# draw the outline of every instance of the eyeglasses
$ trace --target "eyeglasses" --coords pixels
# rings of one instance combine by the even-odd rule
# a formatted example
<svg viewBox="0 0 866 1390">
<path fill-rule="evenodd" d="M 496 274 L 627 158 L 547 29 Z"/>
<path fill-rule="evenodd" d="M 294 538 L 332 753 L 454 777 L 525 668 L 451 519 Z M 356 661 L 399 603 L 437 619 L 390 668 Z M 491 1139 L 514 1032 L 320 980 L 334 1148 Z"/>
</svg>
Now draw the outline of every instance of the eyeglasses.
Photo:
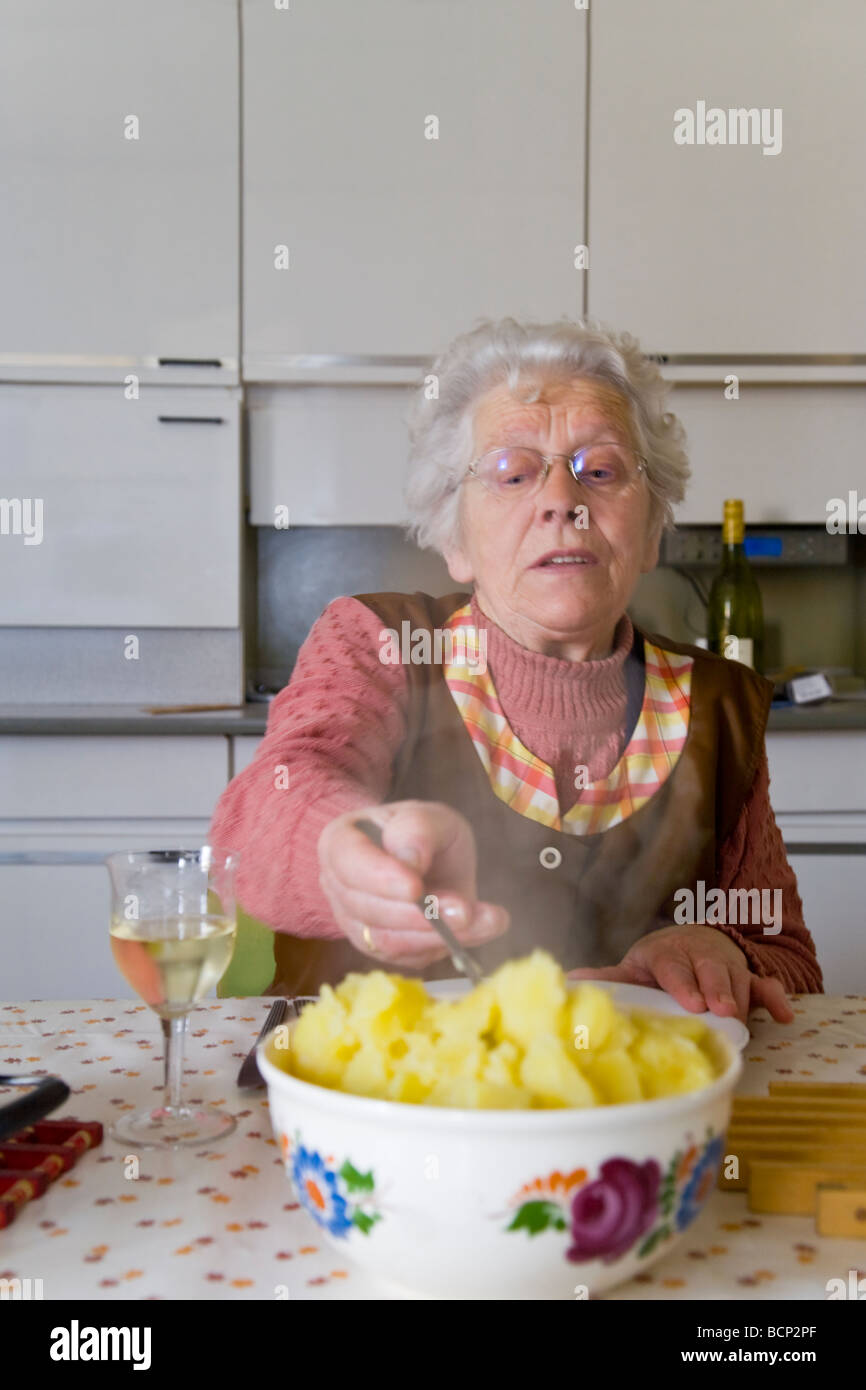
<svg viewBox="0 0 866 1390">
<path fill-rule="evenodd" d="M 573 478 L 587 489 L 587 495 L 615 499 L 625 496 L 635 487 L 641 474 L 646 474 L 646 458 L 616 441 L 592 443 L 570 455 L 553 454 L 546 455 L 531 447 L 519 446 L 490 449 L 470 464 L 466 475 L 476 478 L 490 493 L 503 498 L 516 496 L 528 497 L 540 490 L 548 476 L 555 458 L 566 458 Z"/>
</svg>

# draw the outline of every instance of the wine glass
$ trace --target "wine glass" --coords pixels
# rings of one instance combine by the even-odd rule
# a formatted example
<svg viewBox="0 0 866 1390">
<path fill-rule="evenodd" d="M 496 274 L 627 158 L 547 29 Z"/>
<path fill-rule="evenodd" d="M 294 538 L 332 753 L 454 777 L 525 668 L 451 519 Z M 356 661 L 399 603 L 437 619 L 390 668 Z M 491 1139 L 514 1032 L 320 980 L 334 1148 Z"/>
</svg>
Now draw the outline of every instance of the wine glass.
<svg viewBox="0 0 866 1390">
<path fill-rule="evenodd" d="M 110 942 L 116 964 L 132 988 L 160 1016 L 165 1046 L 164 1103 L 120 1117 L 110 1131 L 112 1138 L 131 1145 L 170 1148 L 223 1138 L 235 1129 L 234 1117 L 211 1107 L 186 1105 L 182 1100 L 184 1049 L 191 1009 L 224 974 L 231 958 L 236 934 L 236 905 L 233 885 L 239 854 L 206 846 L 198 849 L 111 853 L 106 859 L 111 882 Z"/>
</svg>

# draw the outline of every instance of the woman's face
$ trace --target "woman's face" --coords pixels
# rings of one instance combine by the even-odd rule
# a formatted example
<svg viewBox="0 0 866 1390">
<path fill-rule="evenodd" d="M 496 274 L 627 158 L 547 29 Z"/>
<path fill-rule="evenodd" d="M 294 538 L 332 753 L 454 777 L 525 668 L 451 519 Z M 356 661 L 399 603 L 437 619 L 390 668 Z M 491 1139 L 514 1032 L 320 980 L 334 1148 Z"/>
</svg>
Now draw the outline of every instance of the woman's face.
<svg viewBox="0 0 866 1390">
<path fill-rule="evenodd" d="M 542 488 L 529 497 L 499 497 L 469 475 L 461 488 L 461 542 L 445 556 L 452 577 L 460 584 L 474 583 L 478 602 L 488 617 L 527 649 L 577 660 L 607 655 L 611 649 L 614 629 L 627 605 L 640 573 L 652 569 L 657 562 L 661 522 L 650 525 L 650 494 L 643 473 L 627 493 L 615 499 L 598 497 L 574 479 L 565 458 L 556 458 Z M 635 448 L 626 399 L 602 382 L 577 379 L 545 382 L 538 401 L 525 405 L 501 385 L 481 398 L 474 416 L 474 458 L 493 448 L 511 444 L 531 445 L 546 454 L 571 454 L 583 445 L 613 440 Z M 542 564 L 544 557 L 555 551 L 579 551 L 588 561 L 584 564 Z M 582 503 L 589 514 L 577 512 Z"/>
</svg>

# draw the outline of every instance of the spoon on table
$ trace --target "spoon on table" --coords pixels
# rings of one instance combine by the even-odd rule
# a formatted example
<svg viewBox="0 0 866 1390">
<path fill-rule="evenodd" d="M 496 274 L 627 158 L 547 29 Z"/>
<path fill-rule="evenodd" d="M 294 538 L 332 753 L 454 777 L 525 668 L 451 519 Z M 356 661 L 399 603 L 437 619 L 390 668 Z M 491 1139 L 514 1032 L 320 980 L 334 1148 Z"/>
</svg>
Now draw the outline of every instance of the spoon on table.
<svg viewBox="0 0 866 1390">
<path fill-rule="evenodd" d="M 480 983 L 484 977 L 483 972 L 479 964 L 471 954 L 463 948 L 448 926 L 436 916 L 431 919 L 434 928 L 447 946 L 454 966 L 475 984 Z M 383 849 L 383 830 L 377 823 L 365 818 L 354 821 L 354 825 L 378 848 Z M 426 916 L 426 897 L 422 894 L 416 904 Z"/>
</svg>

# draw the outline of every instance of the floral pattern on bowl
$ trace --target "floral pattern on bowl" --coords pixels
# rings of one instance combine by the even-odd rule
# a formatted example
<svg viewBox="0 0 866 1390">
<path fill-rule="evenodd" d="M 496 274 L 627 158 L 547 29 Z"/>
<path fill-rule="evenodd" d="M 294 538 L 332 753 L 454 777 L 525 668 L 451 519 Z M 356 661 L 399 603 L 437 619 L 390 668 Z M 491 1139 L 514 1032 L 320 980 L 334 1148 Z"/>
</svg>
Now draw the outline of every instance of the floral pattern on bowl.
<svg viewBox="0 0 866 1390">
<path fill-rule="evenodd" d="M 579 1263 L 599 1259 L 607 1265 L 626 1255 L 640 1240 L 637 1257 L 647 1257 L 659 1243 L 683 1231 L 695 1219 L 715 1183 L 724 1147 L 724 1136 L 708 1130 L 704 1144 L 690 1143 L 686 1149 L 676 1151 L 664 1171 L 656 1158 L 638 1162 L 626 1157 L 612 1157 L 600 1164 L 596 1177 L 589 1181 L 587 1169 L 576 1169 L 566 1175 L 558 1171 L 523 1186 L 511 1202 L 517 1208 L 506 1231 L 523 1230 L 531 1237 L 550 1229 L 569 1233 L 570 1239 L 565 1255 L 570 1262 Z"/>
<path fill-rule="evenodd" d="M 383 1217 L 377 1206 L 373 1171 L 362 1173 L 347 1158 L 338 1169 L 331 1155 L 324 1157 L 314 1149 L 304 1146 L 300 1133 L 296 1130 L 293 1142 L 283 1131 L 278 1136 L 286 1170 L 293 1184 L 298 1200 L 310 1216 L 331 1235 L 346 1238 L 354 1229 L 368 1236 L 373 1227 Z"/>
</svg>

